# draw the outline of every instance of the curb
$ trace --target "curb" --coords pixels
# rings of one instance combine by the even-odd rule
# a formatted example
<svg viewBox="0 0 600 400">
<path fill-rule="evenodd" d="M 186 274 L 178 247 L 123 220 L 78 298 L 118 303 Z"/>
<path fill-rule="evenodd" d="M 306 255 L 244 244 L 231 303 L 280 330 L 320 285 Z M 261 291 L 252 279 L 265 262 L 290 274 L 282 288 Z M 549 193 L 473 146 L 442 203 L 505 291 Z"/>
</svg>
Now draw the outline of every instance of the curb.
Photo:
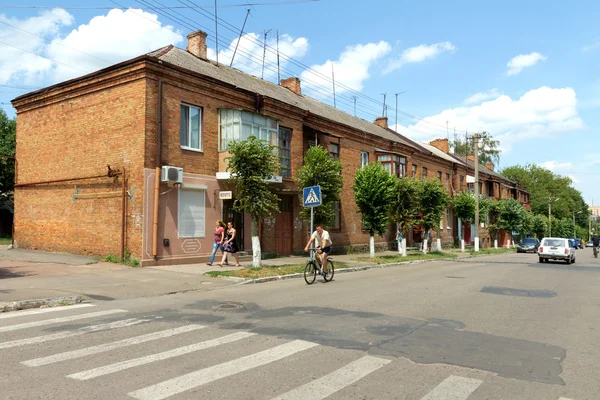
<svg viewBox="0 0 600 400">
<path fill-rule="evenodd" d="M 82 296 L 64 296 L 64 297 L 36 299 L 15 301 L 7 303 L 0 303 L 0 313 L 21 310 L 36 308 L 45 308 L 65 306 L 72 305 L 80 303 L 84 300 Z"/>
</svg>

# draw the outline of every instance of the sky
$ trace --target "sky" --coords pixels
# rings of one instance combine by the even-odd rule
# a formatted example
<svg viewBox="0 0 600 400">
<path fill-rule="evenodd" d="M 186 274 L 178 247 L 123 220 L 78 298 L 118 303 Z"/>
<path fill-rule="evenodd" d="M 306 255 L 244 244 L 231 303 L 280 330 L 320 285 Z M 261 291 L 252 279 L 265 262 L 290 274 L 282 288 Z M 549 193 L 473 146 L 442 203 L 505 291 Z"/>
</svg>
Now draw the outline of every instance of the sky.
<svg viewBox="0 0 600 400">
<path fill-rule="evenodd" d="M 335 107 L 370 121 L 386 112 L 390 126 L 413 140 L 427 142 L 436 138 L 461 137 L 486 130 L 500 141 L 501 157 L 497 171 L 513 165 L 538 164 L 570 179 L 589 204 L 600 205 L 600 76 L 600 1 L 578 0 L 577 7 L 560 0 L 541 0 L 490 2 L 459 0 L 349 2 L 345 0 L 217 0 L 219 62 L 229 65 L 237 45 L 233 67 L 277 83 L 277 44 L 279 48 L 279 77 L 300 76 L 303 93 L 334 106 L 333 76 L 335 80 Z M 0 105 L 11 117 L 16 113 L 9 102 L 18 95 L 91 72 L 170 44 L 186 48 L 186 35 L 197 28 L 208 32 L 209 57 L 216 59 L 214 0 L 24 0 L 0 0 Z M 249 8 L 250 12 L 238 45 L 238 38 Z M 261 43 L 267 31 L 267 48 Z"/>
</svg>

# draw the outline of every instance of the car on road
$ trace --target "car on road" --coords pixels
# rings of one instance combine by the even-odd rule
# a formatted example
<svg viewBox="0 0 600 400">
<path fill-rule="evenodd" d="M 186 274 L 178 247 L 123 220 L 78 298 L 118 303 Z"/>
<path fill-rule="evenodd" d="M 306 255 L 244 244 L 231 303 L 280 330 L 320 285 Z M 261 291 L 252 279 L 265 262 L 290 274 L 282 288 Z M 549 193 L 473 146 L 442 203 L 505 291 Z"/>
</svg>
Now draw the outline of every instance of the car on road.
<svg viewBox="0 0 600 400">
<path fill-rule="evenodd" d="M 548 262 L 548 260 L 557 260 L 564 261 L 568 264 L 575 263 L 575 248 L 573 247 L 573 243 L 571 239 L 561 238 L 544 238 L 540 244 L 538 250 L 539 262 L 541 263 Z"/>
<path fill-rule="evenodd" d="M 523 238 L 517 245 L 517 253 L 526 253 L 528 252 L 537 253 L 540 242 L 537 238 Z"/>
<path fill-rule="evenodd" d="M 593 247 L 593 243 L 590 239 L 590 241 L 587 241 L 585 244 L 586 247 Z"/>
</svg>

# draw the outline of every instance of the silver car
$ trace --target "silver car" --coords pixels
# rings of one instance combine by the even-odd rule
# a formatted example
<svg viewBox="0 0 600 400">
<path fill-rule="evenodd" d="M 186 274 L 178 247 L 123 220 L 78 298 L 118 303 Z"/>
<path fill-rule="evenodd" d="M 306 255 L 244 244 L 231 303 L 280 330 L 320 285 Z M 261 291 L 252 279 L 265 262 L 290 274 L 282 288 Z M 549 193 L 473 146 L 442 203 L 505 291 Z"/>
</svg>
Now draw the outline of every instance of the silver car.
<svg viewBox="0 0 600 400">
<path fill-rule="evenodd" d="M 541 243 L 538 249 L 539 263 L 547 262 L 550 260 L 559 260 L 564 261 L 568 264 L 575 263 L 575 248 L 573 248 L 569 239 L 561 238 L 544 238 Z"/>
</svg>

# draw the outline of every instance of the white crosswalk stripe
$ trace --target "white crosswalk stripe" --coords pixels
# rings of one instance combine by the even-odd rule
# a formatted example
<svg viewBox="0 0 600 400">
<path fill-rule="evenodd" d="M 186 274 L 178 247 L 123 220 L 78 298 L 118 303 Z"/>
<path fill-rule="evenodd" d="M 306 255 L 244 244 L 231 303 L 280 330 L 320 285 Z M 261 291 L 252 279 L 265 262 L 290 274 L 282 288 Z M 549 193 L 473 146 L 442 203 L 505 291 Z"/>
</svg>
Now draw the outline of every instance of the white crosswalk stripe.
<svg viewBox="0 0 600 400">
<path fill-rule="evenodd" d="M 308 383 L 273 399 L 274 400 L 321 400 L 342 389 L 350 385 L 391 362 L 390 360 L 369 356 L 365 356 L 317 380 Z"/>
<path fill-rule="evenodd" d="M 88 333 L 96 332 L 113 329 L 136 325 L 148 321 L 147 319 L 139 319 L 134 318 L 130 319 L 122 320 L 109 323 L 89 326 L 78 329 L 74 331 L 70 331 L 60 332 L 52 334 L 22 339 L 0 343 L 0 349 L 4 349 L 8 348 L 17 347 L 33 344 L 46 342 L 48 341 L 67 338 L 82 335 Z"/>
<path fill-rule="evenodd" d="M 237 332 L 232 334 L 187 346 L 182 347 L 167 351 L 117 363 L 81 372 L 69 375 L 69 378 L 80 380 L 86 380 L 128 369 L 158 361 L 164 360 L 209 348 L 224 344 L 231 343 L 257 334 L 246 332 Z"/>
<path fill-rule="evenodd" d="M 198 325 L 189 325 L 180 327 L 143 335 L 118 341 L 66 352 L 57 354 L 50 356 L 38 358 L 21 362 L 24 366 L 37 367 L 57 362 L 79 358 L 112 350 L 168 337 L 204 328 L 206 326 Z"/>
<path fill-rule="evenodd" d="M 117 309 L 102 311 L 91 313 L 77 315 L 65 317 L 43 320 L 25 323 L 6 326 L 0 327 L 0 332 L 6 332 L 48 325 L 85 319 L 114 314 L 127 312 L 127 310 Z"/>
<path fill-rule="evenodd" d="M 230 376 L 261 366 L 274 362 L 292 355 L 301 351 L 309 349 L 319 344 L 298 340 L 296 340 L 267 350 L 210 367 L 174 378 L 149 387 L 128 393 L 128 395 L 139 400 L 161 400 L 223 378 Z"/>
<path fill-rule="evenodd" d="M 461 377 L 452 375 L 447 378 L 420 400 L 465 400 L 480 386 L 483 381 L 476 379 Z"/>
<path fill-rule="evenodd" d="M 74 309 L 84 308 L 91 307 L 95 307 L 95 304 L 83 303 L 69 306 L 56 307 L 46 308 L 42 308 L 26 310 L 7 312 L 0 314 L 0 319 L 4 319 L 32 315 L 41 314 L 60 311 L 66 311 Z"/>
<path fill-rule="evenodd" d="M 562 397 L 561 397 L 557 400 L 573 400 L 568 398 Z"/>
</svg>

